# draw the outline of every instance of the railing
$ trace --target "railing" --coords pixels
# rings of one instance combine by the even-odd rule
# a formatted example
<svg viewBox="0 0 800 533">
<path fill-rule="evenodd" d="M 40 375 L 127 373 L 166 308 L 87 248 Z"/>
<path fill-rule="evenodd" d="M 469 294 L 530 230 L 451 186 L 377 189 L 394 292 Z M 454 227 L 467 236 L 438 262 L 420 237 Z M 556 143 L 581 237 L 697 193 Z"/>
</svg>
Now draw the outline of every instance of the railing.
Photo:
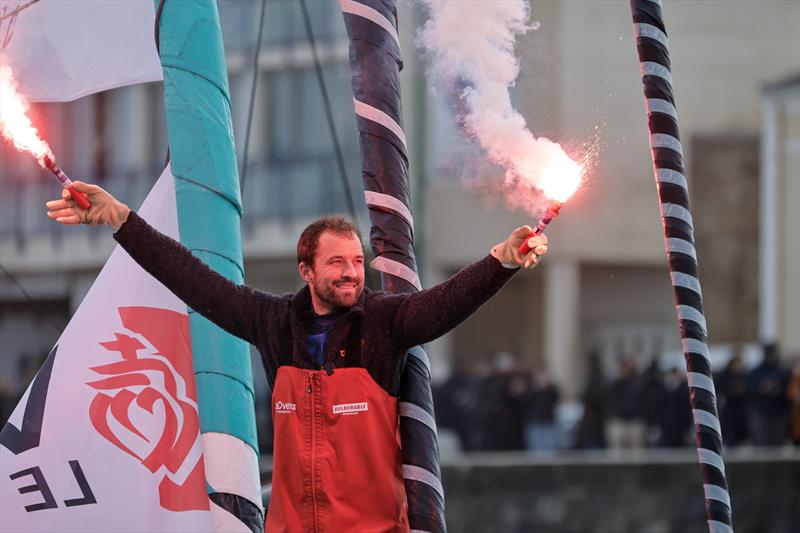
<svg viewBox="0 0 800 533">
<path fill-rule="evenodd" d="M 250 164 L 243 197 L 244 210 L 243 229 L 245 233 L 261 222 L 277 221 L 289 223 L 294 219 L 329 213 L 346 213 L 347 206 L 334 155 L 330 152 L 272 159 L 269 163 L 256 161 Z M 32 238 L 49 237 L 52 247 L 60 247 L 66 230 L 45 216 L 45 203 L 60 196 L 60 187 L 48 176 L 26 181 L 14 179 L 6 173 L 0 176 L 0 239 L 14 239 L 17 250 L 23 251 Z M 112 194 L 137 209 L 162 171 L 159 165 L 151 165 L 142 168 L 118 170 L 96 182 Z M 351 180 L 359 173 L 357 154 L 349 153 L 344 155 Z M 88 234 L 86 238 L 92 240 L 97 233 L 87 227 L 68 229 L 70 236 Z"/>
<path fill-rule="evenodd" d="M 332 213 L 346 213 L 347 205 L 343 185 L 339 176 L 334 155 L 330 152 L 298 158 L 275 158 L 269 162 L 255 162 L 249 166 L 247 179 L 243 196 L 244 212 L 244 227 L 246 232 L 257 222 L 268 220 L 287 222 L 295 218 Z M 345 154 L 345 162 L 351 180 L 358 176 L 359 164 L 356 154 Z"/>
<path fill-rule="evenodd" d="M 5 172 L 0 181 L 0 238 L 5 239 L 14 238 L 18 250 L 24 250 L 29 240 L 34 237 L 49 236 L 53 247 L 60 246 L 64 233 L 64 228 L 50 220 L 45 214 L 45 202 L 61 197 L 61 190 L 56 182 L 46 175 L 40 179 L 23 181 L 14 179 Z M 139 206 L 149 191 L 161 171 L 155 167 L 115 171 L 106 178 L 95 182 L 132 206 Z M 69 233 L 76 235 L 86 233 L 93 239 L 90 228 L 72 228 Z"/>
<path fill-rule="evenodd" d="M 227 51 L 246 48 L 250 49 L 255 45 L 262 1 L 230 1 L 221 3 L 221 22 Z M 262 47 L 271 47 L 277 45 L 287 45 L 307 40 L 303 24 L 299 2 L 267 2 L 266 5 L 264 30 L 262 42 Z M 317 39 L 326 40 L 345 36 L 344 25 L 339 10 L 338 3 L 334 1 L 311 2 L 309 11 Z"/>
</svg>

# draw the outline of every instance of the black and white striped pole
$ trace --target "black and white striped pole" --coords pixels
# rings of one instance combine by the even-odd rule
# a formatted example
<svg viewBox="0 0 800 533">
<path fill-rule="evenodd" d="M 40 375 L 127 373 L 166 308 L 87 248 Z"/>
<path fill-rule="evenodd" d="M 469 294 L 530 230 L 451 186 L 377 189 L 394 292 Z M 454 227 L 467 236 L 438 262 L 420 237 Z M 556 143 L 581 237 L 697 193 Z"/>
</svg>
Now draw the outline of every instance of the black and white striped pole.
<svg viewBox="0 0 800 533">
<path fill-rule="evenodd" d="M 377 258 L 370 265 L 380 272 L 383 289 L 397 294 L 421 290 L 413 245 L 413 227 L 408 170 L 408 150 L 402 124 L 399 72 L 402 65 L 395 0 L 339 0 L 348 32 L 355 110 L 357 118 L 362 159 L 362 174 L 365 198 L 371 223 L 370 241 Z M 394 384 L 399 400 L 400 428 L 402 443 L 402 469 L 408 505 L 409 526 L 412 532 L 444 533 L 446 529 L 444 513 L 444 496 L 440 472 L 438 444 L 430 380 L 430 364 L 424 348 L 417 346 L 408 351 L 406 365 L 398 383 Z"/>
<path fill-rule="evenodd" d="M 702 473 L 709 532 L 714 533 L 732 533 L 732 514 L 723 458 L 721 427 L 717 411 L 715 387 L 712 378 L 702 297 L 693 233 L 693 224 L 689 206 L 688 184 L 685 177 L 682 146 L 679 139 L 678 122 L 672 87 L 668 41 L 662 16 L 660 0 L 630 0 L 647 110 L 650 143 L 659 198 L 669 266 L 686 365 L 695 430 L 697 451 Z"/>
</svg>

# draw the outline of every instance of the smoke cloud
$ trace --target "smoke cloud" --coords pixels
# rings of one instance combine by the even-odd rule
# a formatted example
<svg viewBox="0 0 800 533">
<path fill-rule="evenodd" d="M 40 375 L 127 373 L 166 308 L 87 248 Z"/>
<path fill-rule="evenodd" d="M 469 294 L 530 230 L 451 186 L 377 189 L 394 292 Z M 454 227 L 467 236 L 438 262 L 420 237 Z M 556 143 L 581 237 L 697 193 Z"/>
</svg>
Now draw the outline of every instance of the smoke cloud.
<svg viewBox="0 0 800 533">
<path fill-rule="evenodd" d="M 418 45 L 430 54 L 432 74 L 448 87 L 458 84 L 465 87 L 461 94 L 461 123 L 466 132 L 476 140 L 492 160 L 507 170 L 503 186 L 508 199 L 522 195 L 530 198 L 530 186 L 548 192 L 553 187 L 554 173 L 563 174 L 564 166 L 573 163 L 579 178 L 580 168 L 571 161 L 559 144 L 542 137 L 536 138 L 527 127 L 524 117 L 512 107 L 510 91 L 519 73 L 519 64 L 515 55 L 515 37 L 539 26 L 528 22 L 530 11 L 525 0 L 483 0 L 461 1 L 422 0 L 429 13 L 429 19 L 418 33 Z"/>
</svg>

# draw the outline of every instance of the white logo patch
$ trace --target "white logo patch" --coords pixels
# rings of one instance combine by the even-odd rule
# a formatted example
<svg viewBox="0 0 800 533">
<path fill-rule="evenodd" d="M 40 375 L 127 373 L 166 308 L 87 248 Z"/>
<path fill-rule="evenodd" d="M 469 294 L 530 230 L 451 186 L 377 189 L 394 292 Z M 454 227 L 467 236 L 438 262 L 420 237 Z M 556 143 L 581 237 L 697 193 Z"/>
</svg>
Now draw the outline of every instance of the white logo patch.
<svg viewBox="0 0 800 533">
<path fill-rule="evenodd" d="M 287 402 L 277 401 L 275 404 L 275 410 L 276 414 L 285 413 L 290 413 L 296 411 L 296 404 Z"/>
<path fill-rule="evenodd" d="M 368 402 L 358 402 L 360 403 L 337 404 L 333 406 L 333 414 L 349 415 L 356 414 L 362 411 L 368 411 Z"/>
</svg>

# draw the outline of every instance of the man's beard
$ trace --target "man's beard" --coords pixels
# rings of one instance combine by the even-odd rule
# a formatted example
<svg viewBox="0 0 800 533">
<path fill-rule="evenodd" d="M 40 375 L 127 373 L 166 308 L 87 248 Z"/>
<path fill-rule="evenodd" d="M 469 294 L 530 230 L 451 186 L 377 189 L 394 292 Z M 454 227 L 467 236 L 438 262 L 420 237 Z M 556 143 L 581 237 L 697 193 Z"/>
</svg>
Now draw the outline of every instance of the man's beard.
<svg viewBox="0 0 800 533">
<path fill-rule="evenodd" d="M 331 285 L 319 288 L 316 284 L 310 288 L 315 292 L 318 299 L 328 307 L 335 309 L 347 309 L 353 307 L 358 301 L 363 291 L 363 286 L 354 278 L 345 277 L 335 281 Z M 353 283 L 355 286 L 354 290 L 355 292 L 352 297 L 346 297 L 336 293 L 336 283 Z"/>
</svg>

